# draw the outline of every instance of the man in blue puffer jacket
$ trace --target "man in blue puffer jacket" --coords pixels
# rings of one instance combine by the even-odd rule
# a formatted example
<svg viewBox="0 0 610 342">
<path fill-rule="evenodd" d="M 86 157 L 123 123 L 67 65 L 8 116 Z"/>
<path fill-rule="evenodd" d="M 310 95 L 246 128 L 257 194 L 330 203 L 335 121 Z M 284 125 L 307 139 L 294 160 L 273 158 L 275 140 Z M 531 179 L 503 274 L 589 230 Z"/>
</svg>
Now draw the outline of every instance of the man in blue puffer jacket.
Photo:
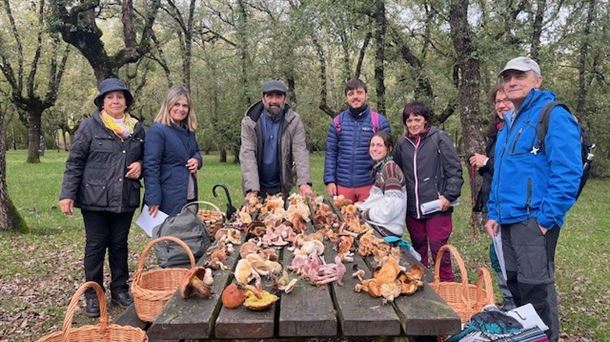
<svg viewBox="0 0 610 342">
<path fill-rule="evenodd" d="M 385 117 L 377 113 L 373 113 L 367 103 L 368 96 L 366 83 L 358 79 L 353 79 L 346 84 L 345 93 L 349 109 L 342 112 L 331 122 L 328 132 L 325 152 L 324 173 L 324 181 L 328 196 L 342 195 L 354 202 L 364 201 L 368 197 L 369 191 L 374 181 L 372 174 L 373 161 L 369 154 L 369 142 L 375 131 L 382 130 L 390 133 L 390 127 Z"/>
<path fill-rule="evenodd" d="M 507 276 L 507 284 L 513 295 L 517 307 L 531 302 L 540 317 L 549 328 L 546 332 L 551 341 L 558 341 L 559 326 L 554 278 L 554 256 L 560 230 L 567 212 L 575 202 L 582 172 L 579 125 L 573 115 L 560 106 L 556 106 L 552 111 L 543 151 L 536 135 L 536 126 L 543 107 L 556 98 L 552 91 L 539 89 L 543 80 L 538 64 L 530 58 L 518 57 L 509 61 L 500 74 L 503 80 L 506 96 L 513 102 L 515 110 L 504 114 L 505 126 L 499 131 L 496 145 L 494 166 L 495 170 L 488 206 L 488 220 L 485 226 L 488 233 L 494 237 L 500 229 Z"/>
</svg>

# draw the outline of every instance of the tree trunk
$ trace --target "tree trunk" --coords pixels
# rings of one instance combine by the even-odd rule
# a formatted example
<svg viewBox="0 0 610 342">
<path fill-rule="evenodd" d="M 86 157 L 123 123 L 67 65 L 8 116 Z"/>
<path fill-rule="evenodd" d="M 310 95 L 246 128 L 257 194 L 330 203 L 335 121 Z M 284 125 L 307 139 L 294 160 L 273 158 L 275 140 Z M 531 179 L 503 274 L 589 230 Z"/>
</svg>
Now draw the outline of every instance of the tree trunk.
<svg viewBox="0 0 610 342">
<path fill-rule="evenodd" d="M 385 11 L 385 4 L 384 0 L 376 0 L 376 7 L 375 15 L 376 19 L 375 36 L 376 50 L 375 57 L 374 76 L 376 83 L 377 107 L 377 111 L 381 113 L 385 113 L 385 95 L 384 72 L 385 48 L 385 38 L 387 23 Z"/>
<path fill-rule="evenodd" d="M 457 60 L 458 71 L 459 111 L 464 140 L 464 154 L 469 155 L 483 149 L 483 139 L 480 130 L 481 125 L 479 111 L 480 79 L 480 61 L 478 57 L 477 48 L 473 40 L 473 34 L 468 22 L 468 0 L 453 0 L 451 4 L 449 21 L 451 32 L 451 36 Z M 476 195 L 480 186 L 480 181 L 474 168 L 468 167 L 470 182 L 472 207 L 476 202 Z M 473 235 L 476 235 L 477 226 L 473 215 L 471 223 L 473 230 Z"/>
<path fill-rule="evenodd" d="M 530 54 L 532 59 L 538 60 L 541 41 L 541 36 L 543 28 L 544 14 L 546 6 L 546 0 L 536 0 L 537 6 L 533 24 L 532 42 Z"/>
<path fill-rule="evenodd" d="M 33 111 L 29 113 L 28 120 L 28 150 L 27 163 L 40 163 L 41 145 L 41 119 L 42 113 L 38 111 Z"/>
<path fill-rule="evenodd" d="M 326 60 L 323 49 L 321 45 L 317 39 L 315 33 L 311 35 L 312 42 L 316 50 L 316 51 L 320 65 L 319 75 L 320 85 L 320 99 L 319 108 L 332 119 L 335 115 L 335 111 L 328 105 L 327 81 L 326 68 Z"/>
<path fill-rule="evenodd" d="M 223 144 L 220 144 L 219 147 L 219 162 L 224 163 L 228 162 L 227 161 L 227 150 Z"/>
<path fill-rule="evenodd" d="M 20 215 L 11 200 L 8 191 L 6 179 L 6 165 L 5 124 L 4 120 L 6 112 L 0 111 L 0 231 L 8 231 L 10 230 L 24 232 L 24 233 L 29 232 L 29 228 L 26 223 Z"/>
<path fill-rule="evenodd" d="M 587 72 L 587 61 L 589 52 L 590 44 L 591 25 L 595 17 L 596 0 L 589 0 L 587 19 L 584 25 L 582 43 L 580 48 L 578 68 L 578 92 L 576 110 L 575 112 L 580 115 L 582 120 L 583 113 L 585 113 L 585 102 L 587 97 L 588 89 L 586 76 Z"/>
</svg>

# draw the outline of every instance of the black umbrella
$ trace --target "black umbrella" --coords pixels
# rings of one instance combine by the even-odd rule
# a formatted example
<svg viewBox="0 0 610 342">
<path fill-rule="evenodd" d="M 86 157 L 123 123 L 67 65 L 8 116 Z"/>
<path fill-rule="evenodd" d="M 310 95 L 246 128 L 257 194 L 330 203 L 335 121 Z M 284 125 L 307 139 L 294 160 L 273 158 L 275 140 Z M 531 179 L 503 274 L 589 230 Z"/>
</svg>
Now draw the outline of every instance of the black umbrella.
<svg viewBox="0 0 610 342">
<path fill-rule="evenodd" d="M 237 210 L 233 205 L 232 202 L 230 194 L 228 188 L 223 184 L 217 184 L 213 186 L 212 191 L 214 197 L 218 197 L 216 190 L 219 187 L 223 189 L 226 195 L 228 203 L 227 204 L 227 209 L 226 214 L 227 220 L 229 220 L 230 221 Z"/>
</svg>

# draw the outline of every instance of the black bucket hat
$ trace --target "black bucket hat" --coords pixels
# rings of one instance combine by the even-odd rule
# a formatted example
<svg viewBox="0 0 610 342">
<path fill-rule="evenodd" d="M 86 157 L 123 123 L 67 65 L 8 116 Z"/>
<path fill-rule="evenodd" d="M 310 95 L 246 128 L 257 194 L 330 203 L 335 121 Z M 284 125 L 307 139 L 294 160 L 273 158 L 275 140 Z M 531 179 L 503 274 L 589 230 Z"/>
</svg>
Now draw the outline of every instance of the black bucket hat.
<svg viewBox="0 0 610 342">
<path fill-rule="evenodd" d="M 123 81 L 115 78 L 108 78 L 101 81 L 99 85 L 99 92 L 94 101 L 94 103 L 100 110 L 102 105 L 104 97 L 107 93 L 114 91 L 121 91 L 125 94 L 126 102 L 127 107 L 129 108 L 133 102 L 133 97 L 129 90 Z"/>
</svg>

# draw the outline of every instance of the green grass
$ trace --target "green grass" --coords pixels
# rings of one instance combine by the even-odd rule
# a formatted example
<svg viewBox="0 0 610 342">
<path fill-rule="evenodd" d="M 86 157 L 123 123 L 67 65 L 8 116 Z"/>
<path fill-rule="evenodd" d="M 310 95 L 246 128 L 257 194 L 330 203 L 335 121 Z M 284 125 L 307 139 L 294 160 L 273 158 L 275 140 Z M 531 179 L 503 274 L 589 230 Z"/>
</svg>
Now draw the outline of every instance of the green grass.
<svg viewBox="0 0 610 342">
<path fill-rule="evenodd" d="M 81 215 L 77 210 L 73 217 L 64 217 L 59 211 L 57 203 L 66 157 L 65 152 L 47 151 L 40 164 L 25 164 L 25 151 L 7 151 L 7 178 L 11 197 L 31 228 L 31 234 L 18 234 L 6 232 L 0 234 L 0 329 L 0 340 L 22 341 L 36 339 L 52 330 L 60 328 L 67 303 L 83 279 L 82 260 L 84 245 L 84 234 Z M 581 336 L 596 341 L 607 340 L 610 335 L 610 273 L 610 240 L 607 234 L 610 220 L 606 215 L 610 201 L 610 179 L 590 180 L 581 197 L 570 213 L 559 240 L 556 259 L 562 331 L 574 336 Z M 469 189 L 466 184 L 463 189 L 462 203 L 454 212 L 454 230 L 450 242 L 458 248 L 465 260 L 471 281 L 475 281 L 477 268 L 483 265 L 489 266 L 488 254 L 489 238 L 480 231 L 474 237 L 469 224 L 470 216 Z M 235 205 L 239 206 L 243 200 L 239 164 L 219 163 L 217 155 L 204 156 L 204 168 L 198 173 L 200 199 L 214 202 L 224 210 L 226 201 L 223 193 L 218 199 L 212 196 L 211 189 L 214 184 L 223 183 L 229 188 Z M 148 238 L 134 225 L 130 235 L 130 270 L 135 269 L 137 259 Z M 315 153 L 312 157 L 312 176 L 315 191 L 323 194 L 322 174 L 323 156 Z M 95 324 L 77 314 L 75 320 L 80 324 Z M 120 311 L 111 309 L 111 315 L 116 315 Z"/>
</svg>

